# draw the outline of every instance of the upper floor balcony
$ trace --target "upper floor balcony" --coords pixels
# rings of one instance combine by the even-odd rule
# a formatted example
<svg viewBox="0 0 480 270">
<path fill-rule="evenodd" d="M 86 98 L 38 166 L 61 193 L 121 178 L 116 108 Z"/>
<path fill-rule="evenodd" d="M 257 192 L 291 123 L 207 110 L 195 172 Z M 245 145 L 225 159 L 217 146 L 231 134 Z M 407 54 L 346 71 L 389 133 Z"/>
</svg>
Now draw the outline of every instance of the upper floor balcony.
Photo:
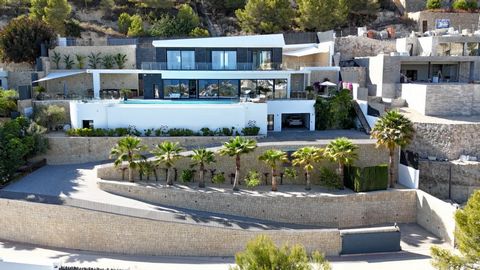
<svg viewBox="0 0 480 270">
<path fill-rule="evenodd" d="M 311 67 L 325 67 L 325 62 L 299 62 L 293 63 L 289 62 L 283 63 L 269 63 L 258 65 L 251 63 L 237 63 L 233 65 L 229 66 L 219 67 L 218 66 L 208 62 L 198 62 L 193 64 L 177 66 L 172 66 L 165 62 L 142 62 L 141 69 L 146 70 L 182 70 L 187 71 L 191 70 L 210 71 L 267 71 L 290 70 L 300 70 Z"/>
</svg>

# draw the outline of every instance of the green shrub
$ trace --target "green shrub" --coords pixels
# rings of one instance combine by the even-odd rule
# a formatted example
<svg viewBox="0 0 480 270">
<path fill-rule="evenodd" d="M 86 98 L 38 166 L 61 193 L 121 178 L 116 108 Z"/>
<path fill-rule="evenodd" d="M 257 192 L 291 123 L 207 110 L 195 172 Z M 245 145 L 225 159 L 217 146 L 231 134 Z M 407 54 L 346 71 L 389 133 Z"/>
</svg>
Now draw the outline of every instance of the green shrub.
<svg viewBox="0 0 480 270">
<path fill-rule="evenodd" d="M 225 128 L 221 128 L 221 135 L 226 136 L 233 136 L 235 131 L 235 128 L 234 127 L 230 128 L 224 127 Z"/>
<path fill-rule="evenodd" d="M 115 132 L 116 136 L 123 137 L 128 135 L 129 133 L 127 128 L 115 128 Z"/>
<path fill-rule="evenodd" d="M 477 1 L 475 0 L 455 0 L 452 5 L 453 9 L 458 10 L 473 10 L 477 8 Z"/>
<path fill-rule="evenodd" d="M 194 177 L 194 171 L 190 169 L 186 169 L 182 171 L 181 176 L 181 180 L 183 183 L 187 183 L 192 182 L 192 181 Z"/>
<path fill-rule="evenodd" d="M 322 185 L 328 188 L 335 189 L 339 189 L 344 187 L 340 184 L 340 178 L 338 174 L 334 170 L 324 167 L 323 166 L 320 170 L 320 181 Z"/>
<path fill-rule="evenodd" d="M 344 179 L 345 185 L 356 192 L 363 192 L 379 190 L 386 190 L 388 187 L 388 165 L 384 164 L 378 166 L 359 168 L 360 167 L 350 166 L 345 168 L 345 175 Z"/>
<path fill-rule="evenodd" d="M 212 183 L 217 184 L 221 184 L 225 183 L 225 177 L 223 173 L 218 174 L 214 175 L 212 179 Z"/>
<path fill-rule="evenodd" d="M 10 117 L 10 113 L 16 111 L 17 111 L 17 105 L 18 93 L 14 90 L 4 90 L 0 88 L 0 116 L 6 117 Z"/>
<path fill-rule="evenodd" d="M 233 270 L 280 269 L 311 270 L 327 270 L 331 269 L 329 262 L 325 259 L 324 255 L 317 251 L 313 252 L 311 256 L 308 255 L 305 249 L 302 245 L 297 245 L 291 246 L 285 245 L 279 248 L 275 244 L 268 236 L 262 235 L 248 242 L 245 251 L 237 253 L 235 257 L 236 266 L 229 269 Z"/>
<path fill-rule="evenodd" d="M 245 179 L 246 186 L 249 188 L 253 188 L 259 186 L 261 183 L 261 181 L 259 173 L 256 171 L 249 171 Z"/>
<path fill-rule="evenodd" d="M 55 105 L 51 105 L 47 106 L 39 106 L 35 108 L 34 117 L 35 121 L 39 124 L 45 127 L 49 130 L 59 129 L 59 125 L 65 124 L 67 120 L 65 108 Z"/>
<path fill-rule="evenodd" d="M 213 136 L 215 135 L 214 131 L 211 130 L 207 127 L 203 127 L 205 128 L 201 128 L 200 131 L 202 136 Z"/>
<path fill-rule="evenodd" d="M 188 129 L 180 128 L 172 128 L 167 131 L 168 135 L 173 137 L 186 136 L 194 136 L 195 134 L 192 130 Z"/>
<path fill-rule="evenodd" d="M 40 153 L 44 153 L 48 147 L 48 140 L 44 137 L 45 129 L 35 123 L 24 117 L 20 117 L 6 122 L 2 125 L 0 125 L 0 185 L 13 179 L 18 168 L 26 162 L 28 158 L 32 157 Z"/>
<path fill-rule="evenodd" d="M 297 178 L 298 174 L 296 169 L 292 168 L 287 168 L 284 170 L 284 174 L 286 177 L 291 179 L 294 180 Z"/>
<path fill-rule="evenodd" d="M 426 4 L 427 9 L 440 9 L 442 6 L 442 0 L 428 0 Z"/>
<path fill-rule="evenodd" d="M 149 137 L 154 133 L 154 129 L 145 129 L 144 131 L 144 135 L 148 137 Z"/>
<path fill-rule="evenodd" d="M 245 136 L 257 136 L 259 134 L 260 128 L 256 126 L 249 126 L 242 129 L 242 134 Z"/>
<path fill-rule="evenodd" d="M 329 98 L 318 97 L 314 106 L 315 110 L 316 120 L 316 130 L 335 129 L 349 129 L 354 127 L 354 122 L 355 114 L 352 101 L 353 99 L 349 89 L 343 89 L 335 94 L 333 97 Z"/>
</svg>

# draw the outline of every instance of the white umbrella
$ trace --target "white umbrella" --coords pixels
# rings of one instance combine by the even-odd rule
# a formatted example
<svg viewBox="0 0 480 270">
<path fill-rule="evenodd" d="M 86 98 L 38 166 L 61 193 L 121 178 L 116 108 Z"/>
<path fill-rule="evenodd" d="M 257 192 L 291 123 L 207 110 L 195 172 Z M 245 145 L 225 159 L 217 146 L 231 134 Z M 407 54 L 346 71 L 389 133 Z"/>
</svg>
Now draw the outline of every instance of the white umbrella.
<svg viewBox="0 0 480 270">
<path fill-rule="evenodd" d="M 326 82 L 323 82 L 319 85 L 324 86 L 336 86 L 338 85 L 329 81 L 324 81 Z"/>
</svg>

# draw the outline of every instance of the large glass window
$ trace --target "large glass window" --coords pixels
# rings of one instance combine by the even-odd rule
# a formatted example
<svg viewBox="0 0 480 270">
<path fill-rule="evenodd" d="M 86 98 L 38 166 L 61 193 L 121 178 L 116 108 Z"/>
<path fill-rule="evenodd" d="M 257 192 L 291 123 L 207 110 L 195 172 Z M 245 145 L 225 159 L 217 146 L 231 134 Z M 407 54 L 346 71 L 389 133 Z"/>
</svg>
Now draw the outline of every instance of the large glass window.
<svg viewBox="0 0 480 270">
<path fill-rule="evenodd" d="M 188 98 L 189 96 L 189 81 L 187 80 L 165 80 L 163 81 L 164 85 L 164 98 Z"/>
<path fill-rule="evenodd" d="M 219 87 L 218 84 L 218 80 L 199 80 L 199 98 L 217 98 L 218 96 Z"/>
<path fill-rule="evenodd" d="M 273 69 L 272 68 L 272 52 L 269 50 L 258 50 L 253 52 L 253 61 L 254 69 L 267 70 Z"/>
<path fill-rule="evenodd" d="M 273 89 L 274 85 L 273 80 L 257 80 L 257 82 L 258 86 L 257 86 L 259 94 L 268 99 L 274 98 L 273 97 Z"/>
<path fill-rule="evenodd" d="M 180 51 L 167 51 L 167 69 L 180 69 L 181 67 L 181 55 Z"/>
<path fill-rule="evenodd" d="M 167 53 L 167 69 L 177 70 L 184 69 L 190 70 L 191 69 L 195 69 L 195 52 L 193 51 L 184 51 L 168 50 Z"/>
<path fill-rule="evenodd" d="M 222 98 L 237 98 L 238 96 L 239 82 L 238 80 L 220 80 L 219 83 L 219 97 Z"/>
<path fill-rule="evenodd" d="M 255 80 L 241 80 L 240 82 L 241 96 L 243 97 L 247 97 L 252 98 L 256 97 L 257 93 L 257 81 Z"/>
<path fill-rule="evenodd" d="M 287 97 L 287 80 L 283 79 L 277 79 L 275 81 L 274 98 L 277 99 L 286 99 Z"/>
<path fill-rule="evenodd" d="M 217 70 L 227 69 L 228 70 L 235 70 L 237 67 L 237 58 L 236 51 L 212 51 L 212 69 Z"/>
</svg>

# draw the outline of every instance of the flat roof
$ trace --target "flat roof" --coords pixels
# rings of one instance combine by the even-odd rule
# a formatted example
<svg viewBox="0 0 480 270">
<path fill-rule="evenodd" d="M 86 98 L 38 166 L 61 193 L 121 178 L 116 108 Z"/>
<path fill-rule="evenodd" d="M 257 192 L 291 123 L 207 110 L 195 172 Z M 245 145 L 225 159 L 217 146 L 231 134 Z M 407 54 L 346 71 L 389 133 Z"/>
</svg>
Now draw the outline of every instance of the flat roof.
<svg viewBox="0 0 480 270">
<path fill-rule="evenodd" d="M 244 47 L 255 48 L 274 48 L 276 47 L 281 48 L 286 45 L 283 34 L 269 34 L 267 35 L 255 35 L 235 36 L 217 37 L 195 38 L 184 39 L 164 40 L 156 40 L 151 43 L 155 47 L 169 47 L 173 48 L 177 47 L 186 48 L 209 48 L 213 47 L 222 48 L 240 48 Z"/>
</svg>

